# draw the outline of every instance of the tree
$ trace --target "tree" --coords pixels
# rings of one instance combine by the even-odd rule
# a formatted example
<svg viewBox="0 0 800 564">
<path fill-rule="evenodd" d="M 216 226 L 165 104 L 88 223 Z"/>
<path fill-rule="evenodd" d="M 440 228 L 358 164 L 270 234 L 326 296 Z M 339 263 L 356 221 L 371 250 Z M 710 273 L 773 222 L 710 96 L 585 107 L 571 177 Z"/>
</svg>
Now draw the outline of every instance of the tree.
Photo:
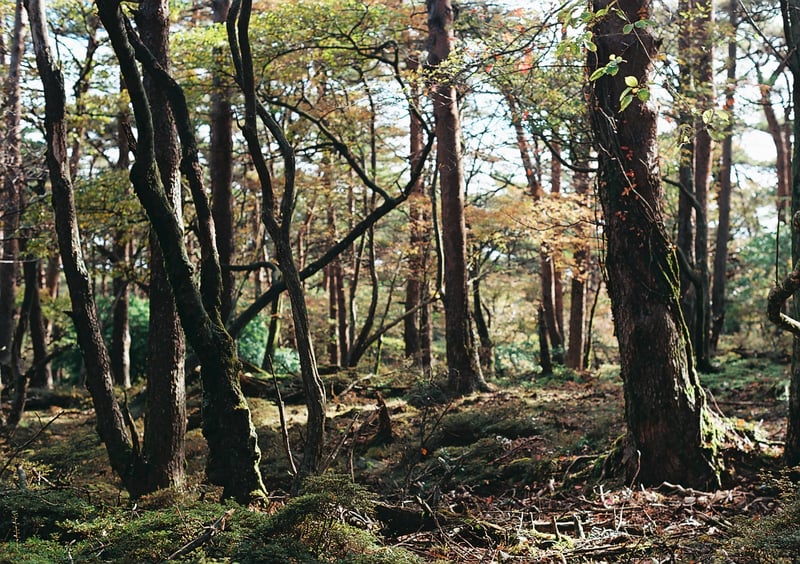
<svg viewBox="0 0 800 564">
<path fill-rule="evenodd" d="M 276 257 L 291 304 L 296 345 L 300 361 L 302 378 L 308 414 L 303 459 L 296 478 L 295 487 L 299 487 L 300 479 L 317 472 L 321 461 L 324 438 L 326 396 L 318 370 L 308 324 L 308 315 L 301 278 L 293 256 L 291 236 L 292 215 L 295 202 L 295 154 L 287 140 L 284 132 L 269 112 L 257 101 L 249 33 L 252 5 L 250 0 L 243 0 L 232 5 L 227 22 L 227 26 L 238 82 L 245 99 L 245 112 L 242 132 L 259 179 L 263 203 L 262 220 L 276 248 Z M 258 124 L 260 120 L 277 142 L 284 166 L 283 196 L 278 200 L 273 184 L 272 174 L 262 153 Z"/>
<path fill-rule="evenodd" d="M 108 34 L 129 92 L 138 131 L 136 159 L 131 168 L 130 176 L 134 191 L 144 207 L 161 246 L 165 267 L 184 331 L 200 360 L 203 385 L 203 432 L 210 448 L 205 469 L 210 482 L 223 486 L 223 497 L 231 497 L 243 503 L 265 498 L 266 493 L 259 469 L 260 452 L 250 414 L 239 384 L 241 365 L 237 355 L 235 342 L 225 330 L 221 317 L 221 271 L 213 233 L 213 221 L 202 181 L 196 144 L 183 91 L 139 40 L 122 13 L 118 2 L 109 0 L 98 3 L 99 15 Z M 181 143 L 181 171 L 185 176 L 194 201 L 201 258 L 199 288 L 194 281 L 194 269 L 189 260 L 179 219 L 163 185 L 156 161 L 156 148 L 153 115 L 137 63 L 137 58 L 169 100 Z"/>
<path fill-rule="evenodd" d="M 620 353 L 621 374 L 624 386 L 627 433 L 623 460 L 629 478 L 654 485 L 665 480 L 702 487 L 719 481 L 720 460 L 714 440 L 717 432 L 694 366 L 692 347 L 680 306 L 677 255 L 664 229 L 663 194 L 658 168 L 655 110 L 646 103 L 650 78 L 658 44 L 648 29 L 651 0 L 625 0 L 615 3 L 599 0 L 593 2 L 594 20 L 591 28 L 596 51 L 589 51 L 587 66 L 593 80 L 589 109 L 599 157 L 598 189 L 604 215 L 607 245 L 606 262 L 609 292 Z"/>
<path fill-rule="evenodd" d="M 800 464 L 800 321 L 800 299 L 794 298 L 790 317 L 781 311 L 787 300 L 796 294 L 800 286 L 800 229 L 797 222 L 800 212 L 800 143 L 794 142 L 792 156 L 791 212 L 792 238 L 792 253 L 793 271 L 770 292 L 768 299 L 768 318 L 779 326 L 791 332 L 793 336 L 792 361 L 789 394 L 789 410 L 785 443 L 784 458 L 788 465 Z M 787 57 L 787 65 L 792 75 L 792 100 L 795 108 L 800 108 L 800 54 L 797 49 L 800 45 L 800 3 L 796 0 L 782 0 L 781 4 L 784 32 L 789 53 Z M 800 120 L 795 119 L 793 126 L 794 140 L 800 139 Z"/>
<path fill-rule="evenodd" d="M 3 113 L 3 129 L 0 171 L 1 190 L 0 195 L 0 210 L 2 210 L 2 261 L 0 261 L 0 392 L 4 384 L 12 382 L 14 369 L 11 365 L 12 359 L 12 344 L 16 312 L 16 295 L 19 253 L 19 230 L 23 181 L 22 162 L 20 150 L 20 119 L 21 114 L 20 81 L 21 66 L 25 45 L 22 0 L 15 2 L 15 13 L 8 73 L 5 80 L 2 105 Z M 0 424 L 2 424 L 2 414 L 0 414 Z"/>
<path fill-rule="evenodd" d="M 441 192 L 445 291 L 444 298 L 446 337 L 446 352 L 448 368 L 448 385 L 453 392 L 461 394 L 488 388 L 480 368 L 471 327 L 467 281 L 467 265 L 466 228 L 464 216 L 464 184 L 461 148 L 461 132 L 456 89 L 447 72 L 438 68 L 449 58 L 453 44 L 452 30 L 455 14 L 450 0 L 427 0 L 429 40 L 428 64 L 432 75 L 431 95 L 433 103 L 437 144 L 437 167 Z"/>
</svg>

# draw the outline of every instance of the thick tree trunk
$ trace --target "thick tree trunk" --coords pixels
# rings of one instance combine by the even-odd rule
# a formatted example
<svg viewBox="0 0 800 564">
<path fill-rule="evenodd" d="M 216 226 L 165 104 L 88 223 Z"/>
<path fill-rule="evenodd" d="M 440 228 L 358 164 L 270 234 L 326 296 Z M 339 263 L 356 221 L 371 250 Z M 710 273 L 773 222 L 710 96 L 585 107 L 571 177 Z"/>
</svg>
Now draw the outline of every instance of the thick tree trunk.
<svg viewBox="0 0 800 564">
<path fill-rule="evenodd" d="M 148 336 L 147 393 L 143 454 L 148 464 L 148 489 L 168 488 L 183 489 L 185 482 L 185 454 L 184 449 L 186 426 L 185 386 L 184 369 L 185 350 L 184 337 L 163 259 L 163 255 L 156 233 L 151 231 L 150 293 L 149 297 L 150 319 Z M 183 223 L 180 171 L 180 149 L 172 111 L 166 98 L 166 94 L 153 77 L 145 75 L 144 82 L 153 121 L 156 160 L 162 183 L 178 224 Z M 165 70 L 169 72 L 169 8 L 167 0 L 142 0 L 138 8 L 136 19 L 141 40 Z"/>
<path fill-rule="evenodd" d="M 737 41 L 735 33 L 738 27 L 738 0 L 729 0 L 728 8 L 729 20 L 733 35 L 728 43 L 726 96 L 725 111 L 729 113 L 729 119 L 722 145 L 721 163 L 719 173 L 718 215 L 711 296 L 711 322 L 710 353 L 716 354 L 725 319 L 725 306 L 727 273 L 728 243 L 730 236 L 730 215 L 732 184 L 734 100 L 736 79 Z M 788 182 L 786 182 L 786 171 L 778 168 L 779 184 L 785 184 L 784 193 L 788 195 Z"/>
<path fill-rule="evenodd" d="M 607 64 L 611 55 L 624 54 L 625 62 L 616 76 L 604 75 L 593 83 L 589 108 L 599 156 L 599 193 L 606 223 L 608 285 L 620 353 L 621 373 L 624 385 L 627 432 L 627 445 L 623 461 L 627 467 L 629 479 L 657 485 L 664 480 L 704 488 L 718 481 L 719 458 L 711 416 L 693 364 L 693 352 L 680 306 L 677 257 L 663 225 L 663 196 L 658 167 L 655 112 L 635 96 L 629 107 L 620 113 L 620 97 L 626 86 L 625 77 L 634 77 L 640 85 L 648 85 L 657 51 L 656 43 L 648 30 L 635 28 L 632 33 L 622 34 L 623 18 L 612 17 L 600 20 L 593 27 L 598 52 L 589 54 L 588 65 L 590 74 Z M 616 5 L 632 23 L 650 17 L 651 0 L 623 0 Z M 594 10 L 610 7 L 607 0 L 593 1 Z"/>
<path fill-rule="evenodd" d="M 441 190 L 445 294 L 444 298 L 446 354 L 448 366 L 448 384 L 451 391 L 459 394 L 488 389 L 479 365 L 471 332 L 467 283 L 467 252 L 464 210 L 464 184 L 461 148 L 461 130 L 455 86 L 443 76 L 431 89 L 433 103 L 437 144 L 437 168 L 439 172 Z M 427 64 L 433 68 L 445 61 L 450 55 L 453 40 L 452 31 L 454 11 L 450 0 L 428 0 L 429 55 Z"/>
</svg>

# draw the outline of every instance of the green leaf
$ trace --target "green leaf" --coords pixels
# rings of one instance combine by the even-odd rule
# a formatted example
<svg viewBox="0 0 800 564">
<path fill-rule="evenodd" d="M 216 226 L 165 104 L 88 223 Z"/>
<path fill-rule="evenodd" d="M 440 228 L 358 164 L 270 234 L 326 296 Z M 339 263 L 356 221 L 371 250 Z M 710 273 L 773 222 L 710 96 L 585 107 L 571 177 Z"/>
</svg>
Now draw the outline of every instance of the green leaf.
<svg viewBox="0 0 800 564">
<path fill-rule="evenodd" d="M 709 124 L 712 120 L 714 116 L 714 110 L 707 110 L 703 112 L 702 116 L 702 120 L 704 124 Z"/>
<path fill-rule="evenodd" d="M 625 76 L 624 80 L 626 85 L 627 86 L 633 88 L 638 86 L 639 84 L 637 78 L 633 76 Z"/>
<path fill-rule="evenodd" d="M 634 24 L 628 23 L 624 25 L 622 30 L 623 34 L 628 34 L 632 32 L 634 28 Z"/>
<path fill-rule="evenodd" d="M 588 51 L 592 52 L 596 52 L 597 48 L 596 44 L 592 41 L 588 39 L 584 40 L 584 46 Z"/>
<path fill-rule="evenodd" d="M 607 74 L 607 69 L 606 67 L 602 67 L 597 69 L 590 75 L 589 79 L 590 81 L 594 81 Z"/>
<path fill-rule="evenodd" d="M 614 76 L 619 72 L 619 68 L 616 63 L 614 64 L 609 64 L 608 67 L 607 74 L 611 75 L 609 76 Z"/>
<path fill-rule="evenodd" d="M 620 112 L 622 112 L 629 106 L 633 99 L 633 97 L 630 93 L 622 98 L 620 105 Z"/>
<path fill-rule="evenodd" d="M 650 98 L 650 91 L 647 89 L 640 89 L 637 93 L 637 97 L 641 102 L 646 103 Z"/>
</svg>

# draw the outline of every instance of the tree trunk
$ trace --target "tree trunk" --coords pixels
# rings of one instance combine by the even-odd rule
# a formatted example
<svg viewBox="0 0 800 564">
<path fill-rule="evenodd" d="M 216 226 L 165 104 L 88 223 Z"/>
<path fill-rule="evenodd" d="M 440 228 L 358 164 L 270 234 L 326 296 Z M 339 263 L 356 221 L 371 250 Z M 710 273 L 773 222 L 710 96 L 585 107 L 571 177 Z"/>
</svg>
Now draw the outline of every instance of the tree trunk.
<svg viewBox="0 0 800 564">
<path fill-rule="evenodd" d="M 623 459 L 629 479 L 652 485 L 667 481 L 703 488 L 718 481 L 719 461 L 712 418 L 694 368 L 692 347 L 680 306 L 677 256 L 663 227 L 663 193 L 660 181 L 656 142 L 656 113 L 636 96 L 624 111 L 620 113 L 620 98 L 626 87 L 626 77 L 634 77 L 639 85 L 648 85 L 658 45 L 646 27 L 623 34 L 624 19 L 616 17 L 600 19 L 592 28 L 598 52 L 588 54 L 588 69 L 590 74 L 609 63 L 610 55 L 623 55 L 626 61 L 615 76 L 604 74 L 593 83 L 589 108 L 599 156 L 599 193 L 606 224 L 608 286 L 617 337 L 619 341 L 621 371 L 624 387 L 627 428 L 627 443 Z M 615 4 L 630 22 L 650 18 L 651 0 L 623 0 Z M 594 10 L 611 7 L 607 0 L 593 1 Z"/>
<path fill-rule="evenodd" d="M 424 200 L 425 192 L 421 176 L 412 188 L 409 199 L 410 245 L 408 260 L 409 273 L 406 285 L 404 335 L 405 356 L 414 360 L 415 366 L 420 367 L 421 340 L 420 327 L 421 312 L 419 308 L 422 301 L 422 287 L 425 274 L 425 247 L 430 235 L 426 223 Z M 409 110 L 410 166 L 414 169 L 419 166 L 419 162 L 422 155 L 423 139 L 421 117 L 419 113 L 420 96 L 419 91 L 419 82 L 413 75 L 410 83 Z M 419 70 L 420 60 L 420 53 L 415 50 L 406 58 L 407 71 L 414 74 Z"/>
<path fill-rule="evenodd" d="M 148 463 L 148 490 L 162 488 L 183 489 L 185 482 L 185 458 L 186 406 L 184 368 L 185 350 L 184 337 L 164 263 L 163 254 L 156 233 L 151 231 L 150 293 L 149 298 L 150 317 L 148 337 L 147 392 L 143 454 Z M 164 91 L 152 76 L 144 75 L 144 86 L 151 109 L 154 129 L 154 148 L 160 178 L 177 223 L 182 224 L 181 182 L 179 169 L 180 151 L 173 115 Z M 148 48 L 165 71 L 169 72 L 169 9 L 167 0 L 142 0 L 137 11 L 136 19 L 142 42 Z"/>
<path fill-rule="evenodd" d="M 223 498 L 231 497 L 242 503 L 263 499 L 266 495 L 259 468 L 260 452 L 250 414 L 239 384 L 241 365 L 236 354 L 236 344 L 224 328 L 220 315 L 221 273 L 213 232 L 213 221 L 200 170 L 196 144 L 183 92 L 137 40 L 136 36 L 126 32 L 124 19 L 117 2 L 102 0 L 97 3 L 101 19 L 107 31 L 129 90 L 137 125 L 138 139 L 136 161 L 131 168 L 131 178 L 136 195 L 142 203 L 159 240 L 168 277 L 186 336 L 200 359 L 203 388 L 203 432 L 209 447 L 206 469 L 209 482 L 223 486 Z M 169 98 L 182 144 L 181 170 L 185 174 L 195 207 L 201 254 L 200 289 L 194 283 L 194 267 L 190 264 L 183 238 L 183 228 L 161 182 L 156 163 L 152 114 L 135 58 L 139 59 Z"/>
<path fill-rule="evenodd" d="M 694 344 L 698 370 L 705 372 L 712 371 L 710 352 L 710 284 L 708 234 L 708 192 L 711 175 L 712 153 L 712 141 L 708 124 L 702 119 L 696 119 L 696 135 L 694 155 L 694 174 L 695 196 L 697 202 L 695 248 L 695 262 L 699 283 L 696 315 L 694 321 Z M 714 109 L 713 55 L 714 49 L 712 34 L 714 23 L 714 0 L 696 0 L 697 20 L 694 49 L 697 54 L 695 60 L 697 67 L 697 98 L 699 107 L 702 112 Z"/>
<path fill-rule="evenodd" d="M 2 260 L 0 260 L 0 393 L 4 384 L 12 382 L 11 349 L 15 327 L 19 248 L 17 231 L 20 223 L 20 200 L 22 188 L 24 183 L 20 147 L 21 93 L 20 78 L 21 64 L 25 48 L 25 36 L 24 13 L 22 0 L 16 0 L 15 7 L 10 58 L 4 85 L 3 116 L 4 133 L 0 150 L 2 160 L 0 171 L 0 181 L 2 185 L 0 196 L 0 209 L 2 213 Z"/>
<path fill-rule="evenodd" d="M 39 388 L 51 389 L 53 385 L 52 372 L 48 358 L 47 345 L 47 332 L 40 299 L 41 283 L 41 261 L 35 261 L 36 274 L 33 278 L 37 290 L 33 293 L 30 315 L 30 336 L 34 355 L 33 360 L 34 366 L 30 381 L 31 386 Z"/>
<path fill-rule="evenodd" d="M 540 356 L 540 363 L 542 370 L 541 375 L 551 375 L 553 372 L 552 360 L 549 347 L 548 340 L 547 319 L 545 314 L 543 305 L 540 304 L 537 313 L 537 322 Z"/>
<path fill-rule="evenodd" d="M 39 74 L 43 83 L 45 98 L 45 123 L 47 146 L 46 158 L 52 187 L 52 198 L 57 236 L 63 264 L 63 272 L 70 290 L 72 309 L 71 315 L 86 369 L 86 383 L 92 397 L 97 417 L 96 429 L 107 450 L 111 466 L 130 492 L 137 489 L 135 470 L 138 464 L 138 451 L 128 432 L 121 410 L 115 398 L 108 354 L 105 346 L 81 248 L 71 181 L 68 170 L 64 79 L 50 52 L 42 0 L 27 0 L 26 5 L 31 23 L 31 31 Z"/>
<path fill-rule="evenodd" d="M 588 241 L 588 233 L 584 233 L 585 229 L 582 225 L 579 232 L 580 239 L 574 252 L 575 268 L 571 281 L 569 329 L 568 344 L 565 365 L 572 370 L 581 371 L 585 369 L 586 315 L 586 303 L 587 281 L 591 274 L 591 251 Z M 581 172 L 575 172 L 573 181 L 576 193 L 583 196 L 587 194 L 590 186 L 588 174 Z M 579 166 L 585 168 L 586 160 L 579 160 Z"/>
<path fill-rule="evenodd" d="M 234 216 L 232 187 L 233 171 L 233 142 L 232 137 L 233 117 L 229 91 L 225 84 L 224 72 L 216 66 L 213 71 L 213 88 L 210 117 L 209 171 L 212 199 L 212 214 L 216 230 L 216 239 L 220 263 L 224 265 L 232 265 L 234 260 Z M 228 321 L 235 299 L 235 283 L 233 270 L 223 267 L 221 313 L 223 321 Z M 213 22 L 218 24 L 226 22 L 231 0 L 212 0 Z M 214 49 L 215 56 L 220 56 L 219 49 Z"/>
<path fill-rule="evenodd" d="M 790 467 L 800 463 L 800 335 L 794 334 L 789 400 L 789 409 L 784 456 L 785 461 Z M 793 77 L 792 90 L 793 108 L 800 108 L 800 25 L 800 0 L 781 0 L 785 36 L 789 53 L 787 63 Z M 795 273 L 800 267 L 800 227 L 796 221 L 800 212 L 800 141 L 800 120 L 795 119 L 793 123 L 793 136 L 795 140 L 792 153 L 792 180 L 791 193 L 792 257 Z M 793 319 L 800 319 L 800 300 L 795 296 L 792 303 Z"/>
<path fill-rule="evenodd" d="M 263 199 L 262 220 L 276 248 L 276 257 L 291 303 L 295 337 L 308 413 L 303 458 L 294 482 L 294 489 L 298 489 L 301 479 L 319 470 L 324 442 L 326 396 L 318 371 L 315 355 L 311 340 L 303 285 L 293 254 L 291 240 L 291 223 L 295 200 L 295 155 L 282 130 L 271 114 L 257 102 L 249 34 L 249 28 L 252 6 L 251 0 L 243 0 L 239 11 L 232 10 L 227 21 L 228 34 L 237 72 L 237 78 L 245 100 L 245 112 L 242 132 L 247 144 L 249 153 L 259 178 Z M 276 199 L 271 172 L 262 152 L 262 147 L 258 132 L 258 118 L 268 128 L 278 144 L 284 165 L 283 194 L 279 203 Z"/>
<path fill-rule="evenodd" d="M 445 77 L 438 77 L 438 82 L 432 85 L 431 92 L 433 103 L 437 144 L 437 167 L 440 179 L 442 216 L 445 294 L 444 298 L 446 354 L 448 366 L 448 385 L 451 391 L 458 395 L 488 389 L 478 362 L 471 334 L 467 280 L 467 261 L 466 230 L 464 212 L 464 184 L 461 148 L 461 130 L 455 86 Z M 448 59 L 452 48 L 454 11 L 450 0 L 429 0 L 428 7 L 429 53 L 428 62 L 429 67 L 436 67 Z"/>
<path fill-rule="evenodd" d="M 736 78 L 737 47 L 736 32 L 738 25 L 738 0 L 729 0 L 728 11 L 732 36 L 728 43 L 726 98 L 725 110 L 730 115 L 722 145 L 721 165 L 719 171 L 718 219 L 713 270 L 713 281 L 711 297 L 711 322 L 710 353 L 716 354 L 725 319 L 725 306 L 727 273 L 728 243 L 730 236 L 730 215 L 732 184 L 734 101 Z M 778 168 L 779 184 L 785 184 L 784 193 L 788 195 L 788 184 L 785 180 L 786 172 Z M 779 197 L 779 210 L 781 206 Z"/>
<path fill-rule="evenodd" d="M 479 339 L 478 356 L 483 373 L 491 375 L 494 371 L 494 345 L 491 338 L 489 330 L 489 324 L 484 315 L 484 308 L 482 302 L 480 288 L 480 277 L 476 274 L 473 278 L 472 286 L 473 308 L 476 331 Z"/>
</svg>

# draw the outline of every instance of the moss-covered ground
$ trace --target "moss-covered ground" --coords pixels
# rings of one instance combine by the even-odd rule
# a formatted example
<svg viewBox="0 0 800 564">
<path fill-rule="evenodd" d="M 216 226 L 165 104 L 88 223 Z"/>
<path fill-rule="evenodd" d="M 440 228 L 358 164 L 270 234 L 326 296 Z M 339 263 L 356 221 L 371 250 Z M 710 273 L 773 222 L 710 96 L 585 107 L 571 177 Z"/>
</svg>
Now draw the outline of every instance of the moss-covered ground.
<svg viewBox="0 0 800 564">
<path fill-rule="evenodd" d="M 349 372 L 326 377 L 330 403 L 324 475 L 307 483 L 298 497 L 288 497 L 292 479 L 282 443 L 275 400 L 268 398 L 249 398 L 263 453 L 262 470 L 271 495 L 270 507 L 255 509 L 217 503 L 220 491 L 204 483 L 202 471 L 206 448 L 197 424 L 197 390 L 191 388 L 186 493 L 160 492 L 139 500 L 130 500 L 111 471 L 95 431 L 94 415 L 87 401 L 68 409 L 56 407 L 26 413 L 20 428 L 0 441 L 0 562 L 278 562 L 794 562 L 800 551 L 800 504 L 791 469 L 781 468 L 780 457 L 786 408 L 787 365 L 764 359 L 739 359 L 734 355 L 723 360 L 719 371 L 702 377 L 711 401 L 731 422 L 739 437 L 728 446 L 723 490 L 699 491 L 668 483 L 646 488 L 620 480 L 608 455 L 624 430 L 621 384 L 613 365 L 582 375 L 564 371 L 547 378 L 532 376 L 495 380 L 496 391 L 451 400 L 434 381 L 421 381 L 400 368 L 378 378 Z M 304 407 L 296 400 L 286 406 L 292 450 L 298 459 L 302 451 Z M 379 433 L 378 395 L 384 398 L 391 419 L 391 441 Z M 286 380 L 285 397 L 291 399 L 292 381 Z"/>
</svg>

